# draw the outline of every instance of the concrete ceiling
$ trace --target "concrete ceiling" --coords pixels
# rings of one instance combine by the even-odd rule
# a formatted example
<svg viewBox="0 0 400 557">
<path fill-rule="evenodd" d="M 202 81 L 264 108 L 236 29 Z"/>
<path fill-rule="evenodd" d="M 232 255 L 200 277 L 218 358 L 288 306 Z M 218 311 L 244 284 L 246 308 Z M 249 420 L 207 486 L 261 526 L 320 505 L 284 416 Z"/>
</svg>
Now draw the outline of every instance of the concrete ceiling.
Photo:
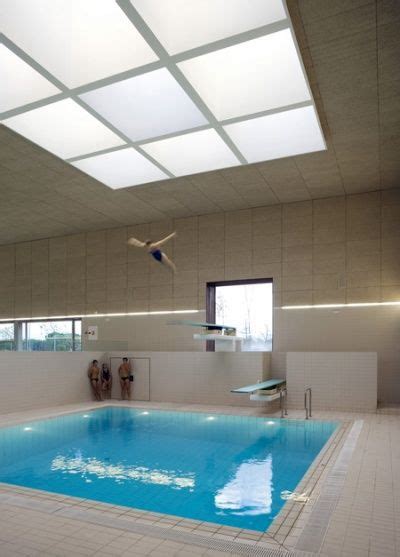
<svg viewBox="0 0 400 557">
<path fill-rule="evenodd" d="M 274 204 L 298 201 L 400 187 L 400 5 L 398 0 L 288 0 L 288 5 L 320 117 L 328 147 L 328 151 L 174 179 L 120 190 L 112 190 L 0 125 L 0 190 L 1 202 L 0 243 L 4 244 L 124 225 Z"/>
</svg>

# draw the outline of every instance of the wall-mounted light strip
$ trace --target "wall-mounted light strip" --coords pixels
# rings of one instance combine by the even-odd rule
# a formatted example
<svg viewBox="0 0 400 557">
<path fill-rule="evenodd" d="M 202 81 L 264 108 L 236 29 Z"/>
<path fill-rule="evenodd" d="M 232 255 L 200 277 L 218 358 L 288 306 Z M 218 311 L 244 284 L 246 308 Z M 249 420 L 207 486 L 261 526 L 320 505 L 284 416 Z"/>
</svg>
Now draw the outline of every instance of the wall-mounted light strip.
<svg viewBox="0 0 400 557">
<path fill-rule="evenodd" d="M 55 316 L 55 315 L 35 317 L 1 318 L 0 322 L 29 321 L 53 320 L 64 319 L 80 319 L 89 318 L 112 317 L 141 316 L 163 315 L 176 314 L 185 314 L 198 313 L 202 310 L 192 309 L 188 309 L 186 310 L 166 310 L 142 312 L 100 313 L 96 313 L 81 315 L 71 315 Z"/>
<path fill-rule="evenodd" d="M 306 309 L 324 309 L 347 308 L 361 308 L 366 307 L 389 306 L 400 306 L 400 301 L 393 301 L 391 302 L 377 302 L 355 303 L 329 304 L 302 305 L 295 305 L 281 306 L 281 309 L 287 310 Z"/>
</svg>

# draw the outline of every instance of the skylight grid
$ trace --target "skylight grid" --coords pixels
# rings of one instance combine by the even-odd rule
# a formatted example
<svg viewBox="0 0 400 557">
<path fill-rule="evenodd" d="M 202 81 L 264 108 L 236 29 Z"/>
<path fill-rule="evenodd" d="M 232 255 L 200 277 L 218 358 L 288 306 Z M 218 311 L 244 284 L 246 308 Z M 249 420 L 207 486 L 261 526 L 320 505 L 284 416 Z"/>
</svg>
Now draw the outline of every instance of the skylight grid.
<svg viewBox="0 0 400 557">
<path fill-rule="evenodd" d="M 158 180 L 259 161 L 301 154 L 326 148 L 314 103 L 286 8 L 282 0 L 231 0 L 228 4 L 223 0 L 116 0 L 70 0 L 41 0 L 37 2 L 22 0 L 2 0 L 0 7 L 0 16 L 7 46 L 0 44 L 0 76 L 8 75 L 7 86 L 0 94 L 0 109 L 4 114 L 4 124 L 62 158 L 112 188 L 128 187 Z M 50 98 L 61 92 L 64 99 Z"/>
</svg>

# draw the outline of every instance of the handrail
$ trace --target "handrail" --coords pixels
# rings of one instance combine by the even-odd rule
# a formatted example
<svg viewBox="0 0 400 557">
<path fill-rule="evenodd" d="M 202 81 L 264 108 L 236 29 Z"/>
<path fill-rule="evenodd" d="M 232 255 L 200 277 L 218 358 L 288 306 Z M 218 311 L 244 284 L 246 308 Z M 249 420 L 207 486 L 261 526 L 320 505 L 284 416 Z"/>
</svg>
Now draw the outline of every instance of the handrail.
<svg viewBox="0 0 400 557">
<path fill-rule="evenodd" d="M 284 418 L 284 415 L 288 416 L 287 407 L 287 389 L 286 387 L 282 387 L 284 388 L 280 389 L 280 404 L 281 414 L 281 418 Z M 283 403 L 284 401 L 284 405 Z"/>
<path fill-rule="evenodd" d="M 305 420 L 308 420 L 310 416 L 311 418 L 312 416 L 312 390 L 311 388 L 307 388 L 304 393 L 304 405 L 306 416 Z"/>
</svg>

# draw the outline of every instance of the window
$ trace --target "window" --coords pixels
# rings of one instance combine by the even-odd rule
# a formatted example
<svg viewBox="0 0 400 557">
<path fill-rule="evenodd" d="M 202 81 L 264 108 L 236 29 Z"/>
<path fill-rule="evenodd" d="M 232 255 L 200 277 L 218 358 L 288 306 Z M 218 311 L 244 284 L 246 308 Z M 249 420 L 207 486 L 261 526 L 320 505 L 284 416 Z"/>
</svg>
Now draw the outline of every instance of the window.
<svg viewBox="0 0 400 557">
<path fill-rule="evenodd" d="M 31 351 L 66 351 L 81 350 L 81 320 L 72 319 L 74 320 L 34 321 L 23 321 L 21 330 L 22 340 L 22 350 Z"/>
<path fill-rule="evenodd" d="M 237 335 L 243 338 L 242 351 L 272 351 L 273 309 L 272 281 L 265 279 L 257 279 L 253 280 L 211 283 L 207 284 L 207 322 L 236 327 Z M 206 348 L 213 351 L 213 343 Z"/>
<path fill-rule="evenodd" d="M 15 333 L 14 322 L 10 322 L 6 323 L 0 323 L 0 351 L 15 350 Z"/>
</svg>

